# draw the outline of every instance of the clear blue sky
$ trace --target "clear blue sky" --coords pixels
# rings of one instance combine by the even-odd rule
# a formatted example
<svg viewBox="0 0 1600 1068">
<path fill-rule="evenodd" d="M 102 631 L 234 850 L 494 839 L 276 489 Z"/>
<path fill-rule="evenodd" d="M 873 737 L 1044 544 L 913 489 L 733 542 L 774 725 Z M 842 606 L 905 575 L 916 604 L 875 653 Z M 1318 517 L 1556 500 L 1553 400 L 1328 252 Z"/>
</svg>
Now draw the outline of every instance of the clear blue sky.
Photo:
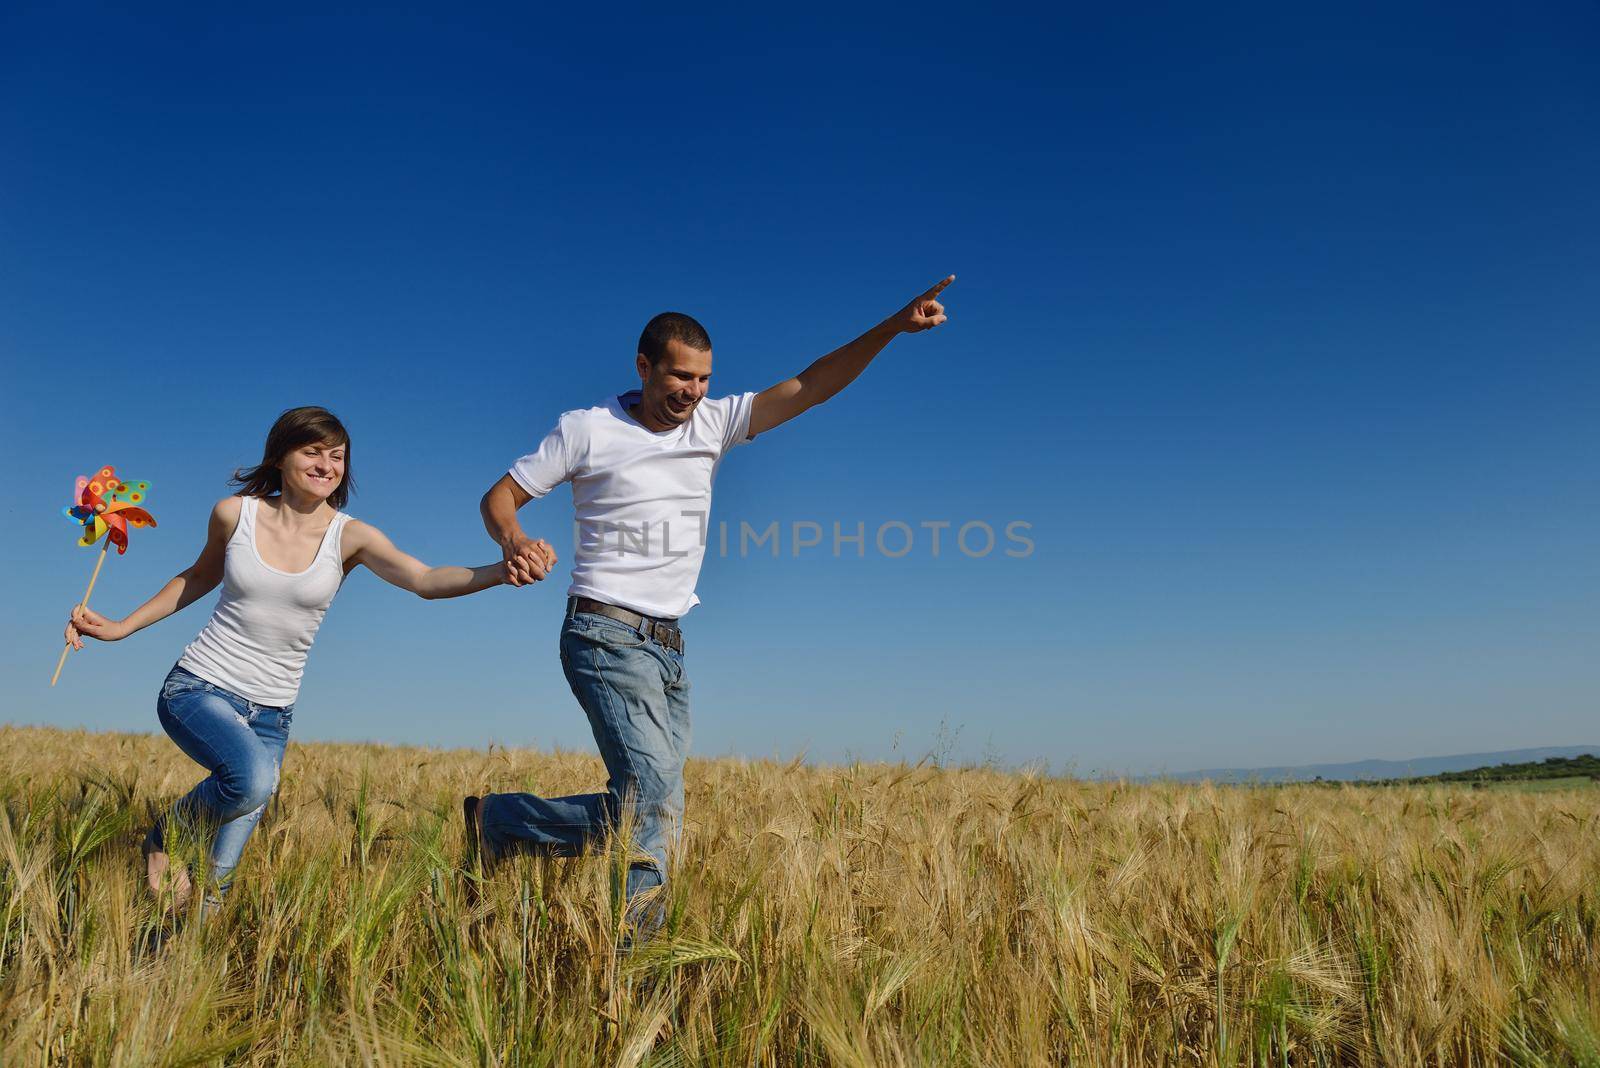
<svg viewBox="0 0 1600 1068">
<path fill-rule="evenodd" d="M 123 643 L 76 655 L 51 691 L 60 624 L 93 564 L 60 515 L 74 476 L 106 461 L 150 482 L 159 524 L 106 566 L 94 605 L 123 615 L 195 556 L 209 507 L 285 406 L 324 403 L 352 427 L 359 491 L 349 508 L 431 563 L 483 563 L 497 556 L 476 518 L 477 497 L 566 410 L 632 385 L 633 342 L 653 312 L 688 310 L 712 332 L 716 394 L 764 388 L 872 324 L 949 271 L 951 323 L 932 335 L 899 339 L 843 396 L 729 457 L 717 485 L 716 518 L 734 525 L 733 554 L 708 558 L 687 630 L 698 753 L 1036 761 L 1088 772 L 1389 757 L 1600 740 L 1596 464 L 1600 433 L 1600 13 L 1590 3 L 1298 9 L 1276 5 L 993 15 L 973 6 L 880 19 L 861 8 L 716 15 L 425 8 L 361 18 L 265 9 L 9 4 L 0 19 L 0 445 L 8 461 L 2 538 L 11 578 L 0 627 L 1 719 L 152 731 L 158 682 L 207 615 L 209 600 Z M 359 571 L 336 600 L 313 651 L 295 722 L 298 738 L 592 746 L 555 656 L 564 581 L 443 603 L 417 601 Z M 1030 522 L 1031 556 L 929 551 L 926 530 L 905 558 L 879 556 L 871 532 L 888 521 Z M 784 524 L 783 556 L 737 558 L 738 522 Z M 570 496 L 564 491 L 525 520 L 570 556 Z M 831 555 L 833 521 L 868 529 L 866 558 Z M 822 523 L 825 544 L 791 556 L 792 523 Z"/>
</svg>

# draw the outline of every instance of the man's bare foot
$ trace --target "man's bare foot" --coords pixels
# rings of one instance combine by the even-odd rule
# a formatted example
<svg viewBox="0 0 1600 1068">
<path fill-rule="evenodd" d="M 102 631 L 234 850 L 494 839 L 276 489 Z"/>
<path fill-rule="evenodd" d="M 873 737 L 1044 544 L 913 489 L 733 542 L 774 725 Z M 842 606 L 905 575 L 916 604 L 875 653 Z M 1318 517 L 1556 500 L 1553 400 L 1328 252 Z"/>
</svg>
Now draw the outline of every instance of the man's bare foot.
<svg viewBox="0 0 1600 1068">
<path fill-rule="evenodd" d="M 167 853 L 148 836 L 141 847 L 146 860 L 147 882 L 150 890 L 158 899 L 170 890 L 175 910 L 182 910 L 187 904 L 192 892 L 192 886 L 187 869 L 181 866 L 174 868 Z"/>
<path fill-rule="evenodd" d="M 485 875 L 489 874 L 493 865 L 493 852 L 484 836 L 482 811 L 485 799 L 474 795 L 469 795 L 463 799 L 462 805 L 467 855 L 467 868 L 479 868 Z"/>
</svg>

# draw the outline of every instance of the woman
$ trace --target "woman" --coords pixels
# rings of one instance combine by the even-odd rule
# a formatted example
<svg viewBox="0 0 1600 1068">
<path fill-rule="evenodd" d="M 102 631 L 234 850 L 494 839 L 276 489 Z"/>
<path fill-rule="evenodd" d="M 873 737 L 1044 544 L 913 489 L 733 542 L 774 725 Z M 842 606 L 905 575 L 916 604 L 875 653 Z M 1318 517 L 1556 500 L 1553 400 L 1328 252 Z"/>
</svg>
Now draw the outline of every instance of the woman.
<svg viewBox="0 0 1600 1068">
<path fill-rule="evenodd" d="M 429 599 L 463 596 L 501 583 L 502 563 L 477 567 L 430 567 L 396 548 L 381 531 L 342 512 L 351 490 L 350 437 L 338 418 L 319 406 L 284 411 L 269 431 L 260 464 L 234 475 L 237 493 L 218 502 L 211 514 L 207 541 L 197 560 L 125 619 L 113 620 L 78 604 L 65 631 L 68 642 L 82 650 L 81 636 L 114 642 L 169 616 L 223 584 L 223 590 L 209 622 L 186 649 L 163 683 L 156 707 L 161 725 L 176 744 L 210 773 L 154 825 L 143 844 L 150 890 L 160 893 L 169 868 L 164 825 L 174 819 L 184 827 L 214 831 L 208 868 L 217 893 L 225 892 L 245 844 L 275 790 L 305 661 L 323 616 L 349 571 L 362 564 L 391 584 Z M 179 908 L 190 898 L 192 882 L 185 866 L 171 871 L 170 887 Z M 540 542 L 547 572 L 556 559 L 547 543 Z"/>
</svg>

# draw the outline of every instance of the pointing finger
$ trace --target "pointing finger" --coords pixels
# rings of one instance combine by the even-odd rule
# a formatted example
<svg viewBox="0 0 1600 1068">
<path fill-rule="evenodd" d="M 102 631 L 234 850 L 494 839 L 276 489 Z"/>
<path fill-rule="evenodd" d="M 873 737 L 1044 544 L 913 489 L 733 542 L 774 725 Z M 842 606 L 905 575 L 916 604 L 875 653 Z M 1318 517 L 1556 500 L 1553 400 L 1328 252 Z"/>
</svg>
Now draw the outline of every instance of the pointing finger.
<svg viewBox="0 0 1600 1068">
<path fill-rule="evenodd" d="M 924 294 L 922 299 L 930 299 L 935 297 L 954 281 L 956 276 L 953 273 L 937 283 L 933 286 Z"/>
</svg>

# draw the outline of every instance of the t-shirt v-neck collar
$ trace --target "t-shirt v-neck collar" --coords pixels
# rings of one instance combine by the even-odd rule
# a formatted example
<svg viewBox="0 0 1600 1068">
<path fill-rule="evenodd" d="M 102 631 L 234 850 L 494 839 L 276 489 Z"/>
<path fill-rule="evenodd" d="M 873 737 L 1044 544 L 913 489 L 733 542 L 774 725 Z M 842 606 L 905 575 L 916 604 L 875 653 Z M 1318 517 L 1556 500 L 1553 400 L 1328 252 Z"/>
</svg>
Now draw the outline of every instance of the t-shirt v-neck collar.
<svg viewBox="0 0 1600 1068">
<path fill-rule="evenodd" d="M 640 390 L 631 390 L 621 394 L 613 394 L 610 399 L 610 406 L 614 414 L 626 424 L 657 439 L 664 439 L 682 430 L 687 423 L 660 431 L 652 430 L 637 419 L 629 410 L 632 405 L 637 403 L 643 398 Z"/>
</svg>

